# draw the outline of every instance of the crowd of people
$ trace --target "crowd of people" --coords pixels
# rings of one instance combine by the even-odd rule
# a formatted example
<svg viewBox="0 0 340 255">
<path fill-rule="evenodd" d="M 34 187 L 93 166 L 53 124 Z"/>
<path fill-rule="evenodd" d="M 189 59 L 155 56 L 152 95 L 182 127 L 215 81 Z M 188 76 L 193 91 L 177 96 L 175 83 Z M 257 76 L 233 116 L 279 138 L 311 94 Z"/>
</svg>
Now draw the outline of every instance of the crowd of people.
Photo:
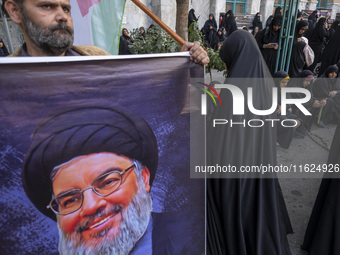
<svg viewBox="0 0 340 255">
<path fill-rule="evenodd" d="M 284 127 L 277 124 L 277 130 L 263 126 L 259 128 L 236 125 L 231 127 L 222 125 L 215 126 L 208 124 L 207 129 L 207 165 L 232 165 L 239 169 L 245 165 L 257 166 L 275 164 L 276 160 L 275 148 L 278 144 L 287 149 L 294 137 L 303 138 L 306 134 L 304 130 L 310 130 L 313 124 L 321 128 L 327 123 L 339 123 L 339 116 L 340 82 L 339 73 L 340 61 L 326 68 L 324 74 L 317 78 L 315 73 L 307 69 L 297 73 L 293 80 L 286 71 L 277 71 L 272 75 L 264 57 L 257 42 L 251 34 L 240 29 L 227 38 L 221 48 L 219 54 L 228 71 L 226 83 L 236 85 L 244 94 L 250 86 L 253 90 L 253 105 L 257 105 L 264 109 L 270 109 L 271 82 L 269 78 L 274 76 L 274 83 L 278 89 L 278 107 L 275 113 L 267 117 L 285 120 L 297 124 L 291 127 Z M 207 254 L 260 254 L 291 255 L 287 237 L 293 230 L 283 197 L 280 185 L 276 178 L 243 178 L 239 177 L 223 178 L 223 173 L 216 178 L 207 179 Z M 337 179 L 323 179 L 320 189 L 306 233 L 302 248 L 308 251 L 310 255 L 329 254 L 338 254 L 340 247 L 336 239 L 340 229 L 337 227 L 340 191 Z M 218 105 L 211 113 L 208 122 L 214 119 L 229 119 L 241 123 L 242 118 L 248 119 L 256 118 L 261 119 L 265 117 L 255 115 L 249 110 L 241 117 L 233 115 L 233 97 L 229 89 L 221 89 L 220 95 L 223 105 Z M 286 115 L 281 114 L 283 110 L 280 99 L 281 89 L 288 86 L 307 89 L 311 94 L 310 100 L 302 105 L 313 115 L 306 115 L 298 108 L 293 105 L 285 105 Z M 331 148 L 328 161 L 331 164 L 339 164 L 339 142 L 340 126 L 338 126 Z M 304 42 L 299 40 L 300 30 L 305 31 L 305 21 L 297 27 L 295 42 Z M 277 16 L 274 16 L 268 31 L 274 36 Z M 303 93 L 290 93 L 286 98 L 305 98 Z M 270 41 L 262 44 L 267 45 Z"/>
<path fill-rule="evenodd" d="M 313 11 L 307 19 L 303 19 L 302 12 L 298 11 L 297 16 L 292 18 L 296 23 L 294 34 L 288 72 L 280 70 L 276 72 L 276 66 L 280 40 L 280 31 L 285 28 L 283 25 L 282 7 L 275 8 L 275 13 L 266 20 L 266 25 L 263 29 L 260 12 L 256 13 L 250 27 L 251 33 L 256 41 L 266 66 L 269 70 L 270 74 L 274 79 L 279 91 L 279 98 L 281 88 L 286 86 L 291 87 L 304 88 L 310 91 L 312 96 L 310 100 L 304 105 L 312 115 L 306 117 L 297 107 L 287 106 L 287 115 L 281 116 L 280 101 L 277 113 L 280 119 L 291 119 L 296 123 L 295 127 L 289 128 L 285 128 L 279 125 L 277 132 L 277 143 L 285 148 L 289 148 L 293 138 L 303 139 L 314 124 L 317 128 L 323 128 L 329 123 L 335 123 L 340 120 L 340 81 L 339 77 L 340 59 L 340 30 L 339 21 L 334 21 L 328 30 L 328 19 L 320 16 L 319 10 Z M 228 37 L 238 29 L 233 12 L 230 9 L 225 15 L 221 15 L 219 22 L 219 29 L 213 13 L 209 14 L 209 18 L 205 23 L 201 30 L 204 36 L 205 46 L 218 50 Z M 301 98 L 302 94 L 297 93 L 286 95 L 291 98 Z M 193 21 L 197 21 L 196 17 Z"/>
<path fill-rule="evenodd" d="M 204 43 L 205 47 L 209 47 L 215 49 L 213 50 L 218 50 L 221 46 L 225 39 L 238 29 L 234 14 L 232 10 L 229 10 L 226 14 L 222 15 L 219 20 L 218 25 L 217 27 L 217 23 L 215 17 L 212 13 L 209 14 L 209 18 L 201 29 L 204 39 Z"/>
</svg>

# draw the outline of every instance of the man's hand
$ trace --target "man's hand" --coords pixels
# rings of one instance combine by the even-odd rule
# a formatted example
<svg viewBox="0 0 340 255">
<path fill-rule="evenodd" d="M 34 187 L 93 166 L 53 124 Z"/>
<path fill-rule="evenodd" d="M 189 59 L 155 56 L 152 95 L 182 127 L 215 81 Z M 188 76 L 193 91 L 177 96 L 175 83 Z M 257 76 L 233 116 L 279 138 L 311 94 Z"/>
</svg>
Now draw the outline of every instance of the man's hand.
<svg viewBox="0 0 340 255">
<path fill-rule="evenodd" d="M 199 41 L 198 43 L 197 41 L 193 43 L 189 42 L 185 42 L 182 47 L 181 50 L 182 51 L 189 51 L 190 55 L 190 60 L 203 65 L 207 65 L 208 64 L 210 60 L 205 50 L 201 47 Z"/>
</svg>

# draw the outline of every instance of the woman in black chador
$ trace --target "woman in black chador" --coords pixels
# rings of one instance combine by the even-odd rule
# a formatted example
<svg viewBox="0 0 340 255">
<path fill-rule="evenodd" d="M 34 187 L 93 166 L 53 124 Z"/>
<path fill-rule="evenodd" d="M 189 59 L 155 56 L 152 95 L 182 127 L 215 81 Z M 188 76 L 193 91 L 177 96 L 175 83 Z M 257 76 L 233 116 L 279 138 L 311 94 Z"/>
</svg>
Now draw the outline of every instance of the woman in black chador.
<svg viewBox="0 0 340 255">
<path fill-rule="evenodd" d="M 325 122 L 334 122 L 340 121 L 340 79 L 337 78 L 339 70 L 337 65 L 332 65 L 327 68 L 323 75 L 317 79 L 314 83 L 313 88 L 313 92 L 314 96 L 318 99 L 325 99 L 333 102 L 333 106 L 329 114 L 325 116 Z"/>
<path fill-rule="evenodd" d="M 309 101 L 302 105 L 313 115 L 306 115 L 299 110 L 296 106 L 293 110 L 294 113 L 302 119 L 304 127 L 309 131 L 314 123 L 319 127 L 324 125 L 324 116 L 328 114 L 332 108 L 332 101 L 321 99 L 320 100 L 314 97 L 312 89 L 314 77 L 312 72 L 309 70 L 303 70 L 296 78 L 292 80 L 290 87 L 295 87 L 307 89 L 311 93 L 311 97 Z M 292 96 L 299 99 L 305 97 L 305 95 L 300 93 L 293 93 Z M 320 111 L 321 107 L 323 109 Z"/>
<path fill-rule="evenodd" d="M 274 74 L 274 78 L 275 84 L 278 89 L 278 97 L 277 118 L 281 121 L 277 125 L 277 141 L 283 148 L 288 149 L 294 137 L 303 139 L 305 136 L 302 123 L 302 119 L 293 113 L 293 105 L 286 105 L 285 108 L 286 112 L 284 116 L 282 113 L 283 109 L 283 105 L 281 103 L 281 90 L 286 87 L 289 82 L 290 82 L 290 78 L 288 74 L 284 71 L 280 70 Z M 293 97 L 291 93 L 287 93 L 286 96 L 287 99 L 291 99 Z M 282 121 L 285 121 L 285 126 L 281 125 Z"/>
<path fill-rule="evenodd" d="M 330 28 L 329 29 L 329 38 L 331 38 L 333 34 L 334 34 L 336 30 L 339 26 L 340 22 L 339 20 L 335 20 L 332 24 Z"/>
<path fill-rule="evenodd" d="M 321 65 L 319 71 L 319 76 L 321 76 L 324 72 L 328 66 L 336 64 L 340 59 L 340 27 L 338 24 L 338 26 L 333 34 L 330 38 L 328 43 L 325 48 L 322 55 L 322 60 Z"/>
<path fill-rule="evenodd" d="M 333 170 L 333 173 L 325 173 L 320 186 L 319 190 L 307 228 L 302 247 L 303 249 L 307 250 L 309 255 L 318 255 L 323 254 L 332 255 L 336 255 L 340 254 L 340 197 L 340 181 L 339 177 L 340 155 L 340 123 L 338 125 L 334 135 L 330 151 L 329 153 L 327 165 Z"/>
<path fill-rule="evenodd" d="M 256 27 L 258 27 L 259 31 L 262 30 L 262 23 L 260 19 L 260 15 L 259 11 L 258 14 L 257 12 L 252 22 L 253 31 L 255 28 Z"/>
<path fill-rule="evenodd" d="M 240 178 L 232 174 L 232 178 L 207 179 L 207 254 L 216 255 L 240 255 L 244 254 L 271 255 L 286 255 L 290 254 L 286 234 L 293 232 L 280 187 L 277 178 Z M 219 125 L 215 127 L 209 121 L 207 139 L 207 165 L 232 166 L 238 169 L 242 166 L 276 165 L 276 126 L 265 124 L 261 127 L 253 128 L 247 125 Z M 228 77 L 224 83 L 237 86 L 247 99 L 247 88 L 253 88 L 253 107 L 259 110 L 270 109 L 272 105 L 272 91 L 274 84 L 272 78 L 266 79 L 270 74 L 254 39 L 250 33 L 239 29 L 226 39 L 220 51 L 220 56 L 229 72 Z M 211 122 L 215 119 L 226 119 L 230 121 L 242 123 L 254 119 L 276 119 L 275 113 L 264 116 L 252 114 L 244 102 L 245 110 L 243 115 L 233 115 L 233 102 L 232 95 L 228 89 L 221 89 L 220 95 L 223 104 L 216 107 L 212 115 Z M 222 174 L 214 177 L 229 177 Z"/>
<path fill-rule="evenodd" d="M 301 39 L 304 33 L 308 28 L 308 22 L 304 20 L 301 21 L 297 23 L 295 32 L 294 37 L 292 50 L 291 55 L 289 70 L 289 75 L 291 78 L 295 78 L 301 72 L 302 72 L 306 63 L 305 58 L 304 52 L 305 48 L 307 45 L 307 43 Z"/>
<path fill-rule="evenodd" d="M 308 29 L 304 34 L 305 37 L 309 40 L 311 39 L 312 33 L 314 28 L 317 21 L 317 16 L 318 18 L 317 11 L 314 11 L 313 13 L 309 15 L 308 20 Z"/>
<path fill-rule="evenodd" d="M 199 18 L 200 17 L 196 17 L 195 12 L 194 8 L 193 10 L 192 8 L 189 12 L 188 17 L 188 29 L 193 22 L 197 22 Z"/>
<path fill-rule="evenodd" d="M 257 33 L 256 37 L 255 37 L 262 54 L 265 61 L 270 71 L 271 75 L 274 75 L 277 56 L 278 45 L 279 41 L 280 32 L 282 21 L 282 16 L 280 15 L 276 15 L 272 21 L 269 27 Z"/>
<path fill-rule="evenodd" d="M 215 35 L 217 31 L 217 24 L 213 14 L 211 12 L 209 15 L 209 18 L 205 23 L 202 29 L 202 32 L 206 41 L 207 41 L 210 47 L 213 47 L 215 36 Z"/>
<path fill-rule="evenodd" d="M 316 24 L 314 29 L 313 30 L 309 43 L 310 46 L 314 52 L 315 57 L 312 65 L 307 68 L 313 72 L 317 64 L 321 61 L 322 55 L 322 50 L 324 46 L 325 41 L 327 40 L 329 36 L 329 32 L 326 28 L 327 26 L 327 22 L 326 18 L 320 18 Z"/>
<path fill-rule="evenodd" d="M 230 10 L 225 14 L 220 27 L 224 27 L 226 29 L 227 35 L 228 36 L 238 29 L 234 14 L 233 14 L 232 10 Z"/>
</svg>

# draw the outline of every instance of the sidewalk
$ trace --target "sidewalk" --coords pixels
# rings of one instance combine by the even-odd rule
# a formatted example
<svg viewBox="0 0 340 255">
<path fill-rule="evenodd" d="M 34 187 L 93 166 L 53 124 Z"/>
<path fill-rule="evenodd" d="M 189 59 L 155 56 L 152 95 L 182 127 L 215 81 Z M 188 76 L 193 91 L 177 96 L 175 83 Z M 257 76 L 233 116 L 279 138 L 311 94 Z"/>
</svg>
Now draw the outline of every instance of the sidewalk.
<svg viewBox="0 0 340 255">
<path fill-rule="evenodd" d="M 307 174 L 309 173 L 299 176 L 297 175 L 289 176 L 293 178 L 286 178 L 288 176 L 278 175 L 293 228 L 294 234 L 288 235 L 292 255 L 307 255 L 306 251 L 301 251 L 300 247 L 303 241 L 304 235 L 308 222 L 320 184 L 322 176 L 322 174 Z M 308 166 L 313 163 L 316 164 L 321 164 L 326 163 L 328 155 L 328 150 L 324 147 L 330 147 L 333 136 L 335 131 L 336 125 L 328 125 L 324 129 L 313 126 L 310 133 L 303 139 L 298 139 L 294 138 L 288 150 L 277 145 L 277 164 L 289 166 L 292 165 L 297 167 L 301 166 Z M 212 70 L 212 81 L 224 82 L 223 72 L 217 72 L 216 70 Z M 206 74 L 205 81 L 208 85 L 210 82 L 210 75 Z"/>
</svg>

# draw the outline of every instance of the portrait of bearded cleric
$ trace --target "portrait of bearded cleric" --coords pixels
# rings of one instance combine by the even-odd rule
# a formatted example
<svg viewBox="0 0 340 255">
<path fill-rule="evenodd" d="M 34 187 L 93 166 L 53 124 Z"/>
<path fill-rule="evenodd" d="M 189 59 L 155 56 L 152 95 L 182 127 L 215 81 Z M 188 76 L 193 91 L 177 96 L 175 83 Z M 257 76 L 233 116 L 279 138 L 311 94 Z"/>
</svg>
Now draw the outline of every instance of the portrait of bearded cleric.
<svg viewBox="0 0 340 255">
<path fill-rule="evenodd" d="M 150 190 L 157 170 L 158 158 L 157 142 L 154 134 L 147 122 L 135 113 L 121 106 L 106 102 L 102 103 L 89 101 L 85 103 L 76 103 L 61 107 L 39 122 L 34 132 L 31 143 L 24 160 L 22 178 L 25 192 L 37 209 L 47 216 L 57 221 L 59 233 L 59 253 L 64 254 L 139 254 L 139 248 L 148 254 L 156 253 L 154 247 L 158 242 L 165 243 L 160 236 L 158 241 L 153 240 L 155 224 L 159 215 L 153 220 Z"/>
</svg>

